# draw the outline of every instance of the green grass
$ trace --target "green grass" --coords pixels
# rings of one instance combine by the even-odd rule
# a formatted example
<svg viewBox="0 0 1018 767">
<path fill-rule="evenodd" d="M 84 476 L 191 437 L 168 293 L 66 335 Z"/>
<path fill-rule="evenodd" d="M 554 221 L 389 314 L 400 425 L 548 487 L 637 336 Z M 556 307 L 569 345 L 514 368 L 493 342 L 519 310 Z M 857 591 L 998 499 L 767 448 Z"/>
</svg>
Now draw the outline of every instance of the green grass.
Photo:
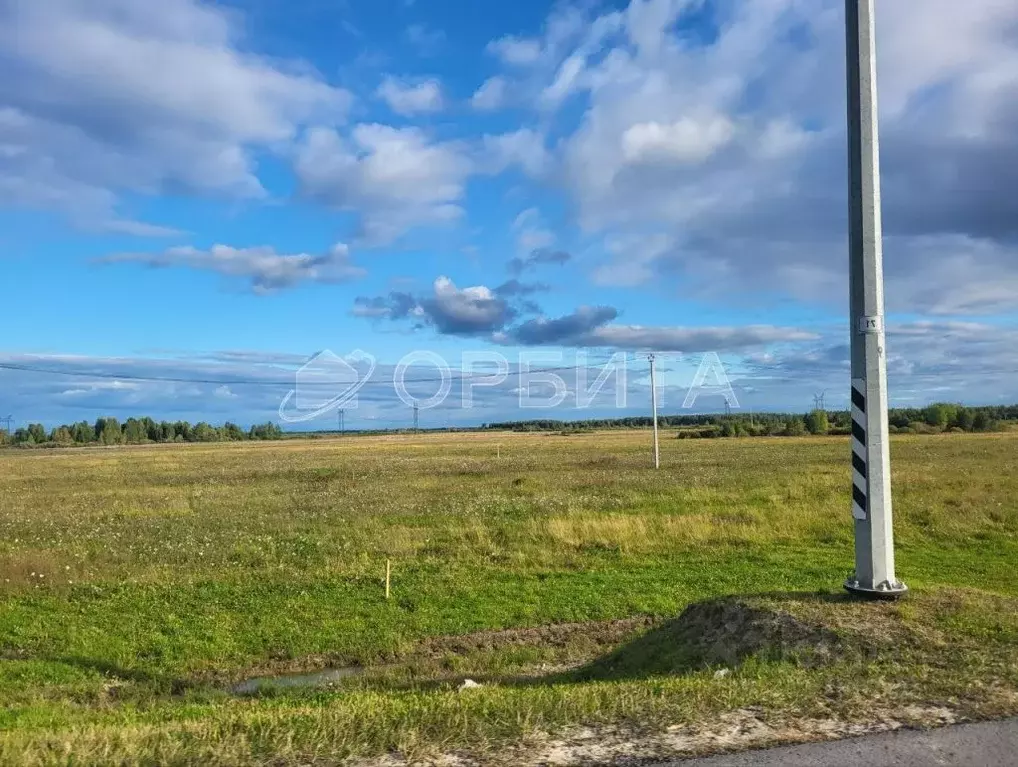
<svg viewBox="0 0 1018 767">
<path fill-rule="evenodd" d="M 353 755 L 462 749 L 491 756 L 502 743 L 579 724 L 660 726 L 701 721 L 749 705 L 773 715 L 865 717 L 864 701 L 882 700 L 889 707 L 946 702 L 969 717 L 1018 712 L 1018 434 L 899 437 L 892 444 L 899 574 L 916 593 L 900 606 L 865 606 L 803 595 L 835 592 L 853 564 L 846 439 L 663 440 L 661 472 L 648 468 L 647 433 L 614 432 L 576 436 L 504 434 L 435 435 L 276 443 L 0 453 L 0 763 L 328 763 Z M 816 666 L 752 652 L 726 680 L 651 649 L 676 643 L 666 627 L 687 605 L 729 595 L 859 638 L 876 629 L 903 641 L 875 648 L 850 640 L 845 656 Z M 367 671 L 328 690 L 272 690 L 240 699 L 225 692 L 230 682 L 265 673 L 337 666 L 360 665 Z M 630 647 L 640 672 L 584 677 L 572 667 L 596 668 Z M 511 630 L 566 622 L 584 624 L 562 636 Z M 622 635 L 605 621 L 652 615 L 653 628 L 633 626 Z M 509 633 L 460 646 L 441 637 L 499 630 Z M 491 683 L 484 689 L 457 695 L 455 684 L 468 675 Z M 385 601 L 382 581 L 386 558 L 393 561 L 393 598 Z"/>
</svg>

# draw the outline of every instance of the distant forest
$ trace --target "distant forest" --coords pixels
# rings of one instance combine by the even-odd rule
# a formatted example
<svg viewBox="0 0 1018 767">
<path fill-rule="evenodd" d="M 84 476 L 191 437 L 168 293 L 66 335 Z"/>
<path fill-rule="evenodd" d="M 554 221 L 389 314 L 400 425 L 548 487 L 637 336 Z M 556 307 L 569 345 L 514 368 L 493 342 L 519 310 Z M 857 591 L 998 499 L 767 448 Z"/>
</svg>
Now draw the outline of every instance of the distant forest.
<svg viewBox="0 0 1018 767">
<path fill-rule="evenodd" d="M 785 413 L 733 413 L 729 415 L 681 415 L 659 416 L 659 427 L 677 430 L 677 438 L 701 438 L 747 436 L 799 436 L 807 434 L 849 434 L 851 427 L 850 411 L 815 410 L 804 415 Z M 1000 430 L 1007 421 L 1018 421 L 1018 405 L 971 407 L 948 403 L 938 403 L 922 408 L 896 408 L 888 410 L 891 433 L 939 433 L 950 430 L 983 432 Z M 610 419 L 598 419 L 570 422 L 546 419 L 486 424 L 484 429 L 520 431 L 555 431 L 569 433 L 607 429 L 648 428 L 652 426 L 652 418 L 647 416 Z"/>
<path fill-rule="evenodd" d="M 246 430 L 230 422 L 217 426 L 202 422 L 192 425 L 186 421 L 168 422 L 157 422 L 150 417 L 130 418 L 122 424 L 116 418 L 102 417 L 91 423 L 85 421 L 56 427 L 48 431 L 40 424 L 32 424 L 25 428 L 18 428 L 12 436 L 0 429 L 0 444 L 11 443 L 21 446 L 37 446 L 108 445 L 185 442 L 209 442 L 281 439 L 283 431 L 274 423 L 255 425 Z"/>
<path fill-rule="evenodd" d="M 186 421 L 158 422 L 149 417 L 130 418 L 121 424 L 116 418 L 104 417 L 92 423 L 85 421 L 56 427 L 48 431 L 40 424 L 32 424 L 11 434 L 0 428 L 0 446 L 41 447 L 262 440 L 270 440 L 321 437 L 323 432 L 284 432 L 274 422 L 255 425 L 246 430 L 230 422 L 217 426 L 202 422 L 192 425 Z M 748 436 L 848 435 L 852 424 L 849 411 L 815 410 L 804 415 L 784 413 L 734 413 L 730 415 L 667 415 L 658 417 L 660 427 L 674 431 L 679 439 Z M 1018 405 L 969 407 L 950 403 L 938 403 L 922 408 L 897 408 L 889 410 L 890 432 L 896 433 L 989 432 L 1006 428 L 1007 422 L 1018 422 Z M 474 428 L 434 429 L 430 431 L 498 431 L 580 433 L 596 430 L 646 428 L 653 426 L 649 416 L 571 421 L 543 419 L 490 423 Z M 393 433 L 384 430 L 349 434 Z"/>
</svg>

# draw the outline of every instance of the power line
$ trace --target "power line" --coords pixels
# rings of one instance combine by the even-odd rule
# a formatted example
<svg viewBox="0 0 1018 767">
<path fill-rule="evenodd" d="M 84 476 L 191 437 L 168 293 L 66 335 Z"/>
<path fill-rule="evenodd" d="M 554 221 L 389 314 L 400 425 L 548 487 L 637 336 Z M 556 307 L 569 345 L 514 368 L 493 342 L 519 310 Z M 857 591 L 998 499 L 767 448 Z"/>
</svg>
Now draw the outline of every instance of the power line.
<svg viewBox="0 0 1018 767">
<path fill-rule="evenodd" d="M 6 363 L 0 363 L 0 369 L 27 373 L 90 378 L 167 383 L 188 383 L 218 385 L 261 385 L 274 386 L 287 385 L 290 381 L 275 381 L 232 379 L 233 380 L 195 378 L 164 376 L 145 376 L 133 374 L 124 374 L 95 371 L 76 371 Z"/>
<path fill-rule="evenodd" d="M 94 371 L 79 371 L 65 370 L 12 363 L 0 363 L 0 370 L 59 376 L 159 383 L 179 383 L 240 386 L 271 386 L 275 387 L 291 385 L 293 380 L 268 381 L 261 379 L 218 379 L 166 376 L 149 376 L 133 374 L 123 374 Z M 531 375 L 558 372 L 566 372 L 577 369 L 578 365 L 572 365 L 522 371 L 516 371 L 521 375 Z M 452 376 L 453 381 L 463 381 L 493 377 L 492 373 L 476 373 Z M 441 383 L 446 379 L 440 377 L 434 378 L 403 379 L 403 383 L 411 384 Z M 384 380 L 368 380 L 362 386 L 390 384 Z M 586 366 L 595 365 L 606 360 L 588 362 Z"/>
</svg>

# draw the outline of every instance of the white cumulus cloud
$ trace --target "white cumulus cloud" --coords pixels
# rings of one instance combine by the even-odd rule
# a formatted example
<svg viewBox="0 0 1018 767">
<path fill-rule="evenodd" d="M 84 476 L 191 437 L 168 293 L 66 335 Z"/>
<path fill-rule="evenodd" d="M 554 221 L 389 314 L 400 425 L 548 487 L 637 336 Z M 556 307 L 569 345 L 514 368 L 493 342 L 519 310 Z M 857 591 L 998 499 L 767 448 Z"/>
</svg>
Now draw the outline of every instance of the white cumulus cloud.
<svg viewBox="0 0 1018 767">
<path fill-rule="evenodd" d="M 377 91 L 378 96 L 383 99 L 394 112 L 404 116 L 437 112 L 442 110 L 444 106 L 444 98 L 440 82 L 434 78 L 425 79 L 420 81 L 410 81 L 387 76 L 380 85 Z"/>
<path fill-rule="evenodd" d="M 236 17 L 210 5 L 189 0 L 142 3 L 129 0 L 46 0 L 46 2 L 0 2 L 0 65 L 0 203 L 61 210 L 84 226 L 136 234 L 167 234 L 165 227 L 123 219 L 117 208 L 124 193 L 159 194 L 170 187 L 191 193 L 256 197 L 264 195 L 255 157 L 257 151 L 274 150 L 293 140 L 301 125 L 318 120 L 341 120 L 352 100 L 348 92 L 327 84 L 308 64 L 256 55 L 240 44 Z"/>
<path fill-rule="evenodd" d="M 399 128 L 378 124 L 360 124 L 355 127 L 349 140 L 331 128 L 317 128 L 310 131 L 298 153 L 296 169 L 304 194 L 325 204 L 360 214 L 363 240 L 376 245 L 391 242 L 416 226 L 450 223 L 463 215 L 461 203 L 467 178 L 475 167 L 468 150 L 458 142 L 433 142 L 421 129 L 414 127 Z"/>
</svg>

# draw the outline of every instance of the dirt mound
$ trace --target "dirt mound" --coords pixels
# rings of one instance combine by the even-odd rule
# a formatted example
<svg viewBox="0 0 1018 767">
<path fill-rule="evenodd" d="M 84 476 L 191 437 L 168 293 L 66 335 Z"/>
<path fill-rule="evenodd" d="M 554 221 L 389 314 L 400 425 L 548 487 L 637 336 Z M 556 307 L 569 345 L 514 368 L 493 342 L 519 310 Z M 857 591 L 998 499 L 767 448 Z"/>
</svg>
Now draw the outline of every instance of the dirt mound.
<svg viewBox="0 0 1018 767">
<path fill-rule="evenodd" d="M 751 655 L 769 659 L 793 659 L 811 665 L 826 662 L 844 649 L 844 642 L 838 634 L 822 626 L 810 624 L 786 612 L 758 607 L 738 600 L 722 600 L 694 604 L 687 608 L 674 624 L 673 639 L 684 645 L 691 660 L 696 660 L 703 665 L 719 665 L 734 666 Z"/>
<path fill-rule="evenodd" d="M 576 672 L 580 679 L 620 679 L 684 673 L 712 666 L 735 667 L 751 656 L 771 660 L 788 660 L 808 666 L 820 665 L 845 654 L 846 641 L 832 630 L 802 620 L 784 611 L 756 605 L 740 599 L 721 599 L 690 605 L 678 618 L 661 624 Z"/>
</svg>

